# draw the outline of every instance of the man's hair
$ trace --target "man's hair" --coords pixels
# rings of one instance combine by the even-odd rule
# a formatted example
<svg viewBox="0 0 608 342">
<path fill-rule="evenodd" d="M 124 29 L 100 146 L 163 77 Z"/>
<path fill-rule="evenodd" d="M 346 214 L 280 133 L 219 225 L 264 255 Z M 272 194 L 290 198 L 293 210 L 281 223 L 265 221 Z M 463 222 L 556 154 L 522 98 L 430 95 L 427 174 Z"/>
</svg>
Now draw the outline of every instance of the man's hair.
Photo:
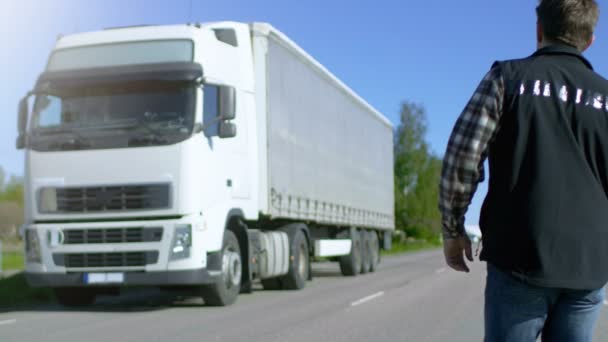
<svg viewBox="0 0 608 342">
<path fill-rule="evenodd" d="M 538 20 L 543 31 L 545 38 L 550 41 L 559 41 L 575 47 L 581 51 L 585 49 L 592 38 L 599 16 L 599 7 L 595 0 L 541 0 L 536 9 Z"/>
</svg>

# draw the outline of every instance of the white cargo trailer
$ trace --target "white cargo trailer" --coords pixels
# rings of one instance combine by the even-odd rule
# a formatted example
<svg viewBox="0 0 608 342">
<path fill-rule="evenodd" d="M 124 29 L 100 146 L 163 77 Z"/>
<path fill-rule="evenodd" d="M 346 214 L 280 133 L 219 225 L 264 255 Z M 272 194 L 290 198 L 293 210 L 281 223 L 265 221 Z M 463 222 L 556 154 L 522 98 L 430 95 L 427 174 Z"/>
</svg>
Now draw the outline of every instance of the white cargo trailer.
<svg viewBox="0 0 608 342">
<path fill-rule="evenodd" d="M 35 87 L 20 103 L 18 148 L 26 149 L 26 223 L 22 229 L 26 243 L 26 277 L 32 286 L 52 287 L 63 305 L 81 305 L 93 303 L 97 294 L 114 292 L 125 285 L 147 285 L 198 291 L 208 305 L 232 304 L 240 292 L 250 292 L 252 282 L 260 279 L 265 289 L 300 289 L 311 278 L 310 261 L 312 256 L 338 261 L 345 276 L 376 270 L 380 248 L 390 248 L 390 234 L 394 227 L 392 124 L 287 37 L 268 24 L 218 23 L 188 25 L 129 27 L 60 37 Z"/>
</svg>

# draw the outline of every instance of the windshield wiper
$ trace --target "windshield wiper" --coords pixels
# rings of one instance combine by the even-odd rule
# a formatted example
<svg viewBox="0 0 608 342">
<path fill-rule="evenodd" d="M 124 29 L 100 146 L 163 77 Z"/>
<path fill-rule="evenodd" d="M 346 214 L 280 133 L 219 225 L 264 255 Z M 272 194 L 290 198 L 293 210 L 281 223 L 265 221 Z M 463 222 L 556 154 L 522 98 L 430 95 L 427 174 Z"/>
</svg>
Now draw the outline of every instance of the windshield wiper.
<svg viewBox="0 0 608 342">
<path fill-rule="evenodd" d="M 89 141 L 81 136 L 76 136 L 63 140 L 56 140 L 52 142 L 50 146 L 55 149 L 66 150 L 72 150 L 87 149 L 92 146 Z"/>
<path fill-rule="evenodd" d="M 148 134 L 137 136 L 130 138 L 128 142 L 129 146 L 142 146 L 154 144 L 165 144 L 170 141 L 165 137 L 163 133 L 156 129 L 151 126 L 152 122 L 148 122 L 144 120 L 140 119 L 135 119 L 136 123 L 128 126 L 127 129 L 133 130 L 144 129 Z"/>
<path fill-rule="evenodd" d="M 54 143 L 59 147 L 64 148 L 76 148 L 78 149 L 87 148 L 91 146 L 89 139 L 86 138 L 79 132 L 76 129 L 67 127 L 57 127 L 53 128 L 46 128 L 38 132 L 40 133 L 64 135 L 72 136 L 68 139 L 64 140 Z"/>
<path fill-rule="evenodd" d="M 72 149 L 76 150 L 81 149 L 87 149 L 91 147 L 91 144 L 85 140 L 84 140 L 77 138 L 73 138 L 66 141 L 58 142 L 56 144 L 52 144 L 55 146 L 62 149 Z"/>
<path fill-rule="evenodd" d="M 147 135 L 145 136 L 139 136 L 133 137 L 128 140 L 128 146 L 136 147 L 138 146 L 159 145 L 168 144 L 169 140 L 166 138 L 159 136 L 151 135 Z"/>
</svg>

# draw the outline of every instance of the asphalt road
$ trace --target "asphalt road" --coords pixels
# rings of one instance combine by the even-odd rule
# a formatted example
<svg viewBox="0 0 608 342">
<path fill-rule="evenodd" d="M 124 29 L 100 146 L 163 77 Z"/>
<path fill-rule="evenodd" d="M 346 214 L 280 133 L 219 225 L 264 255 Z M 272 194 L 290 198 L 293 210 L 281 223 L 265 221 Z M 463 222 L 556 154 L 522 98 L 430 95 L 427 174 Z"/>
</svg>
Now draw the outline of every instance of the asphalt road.
<svg viewBox="0 0 608 342">
<path fill-rule="evenodd" d="M 455 341 L 483 341 L 482 311 L 485 264 L 478 262 L 474 263 L 470 274 L 456 273 L 445 268 L 440 250 L 384 258 L 378 272 L 352 278 L 341 277 L 337 263 L 314 264 L 313 269 L 315 279 L 302 291 L 264 291 L 259 288 L 252 294 L 241 295 L 235 305 L 225 308 L 204 307 L 201 299 L 181 298 L 154 291 L 136 291 L 117 297 L 102 297 L 95 306 L 78 310 L 67 310 L 55 304 L 0 313 L 0 341 L 186 341 L 307 341 Z M 608 341 L 608 310 L 603 311 L 596 333 L 596 341 Z"/>
</svg>

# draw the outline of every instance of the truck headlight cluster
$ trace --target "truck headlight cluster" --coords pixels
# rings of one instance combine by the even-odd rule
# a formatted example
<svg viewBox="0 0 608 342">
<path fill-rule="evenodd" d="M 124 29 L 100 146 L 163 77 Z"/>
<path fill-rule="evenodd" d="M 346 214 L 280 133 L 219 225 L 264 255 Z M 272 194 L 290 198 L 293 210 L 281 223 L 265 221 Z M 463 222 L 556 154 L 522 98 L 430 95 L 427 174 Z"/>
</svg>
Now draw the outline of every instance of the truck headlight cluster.
<svg viewBox="0 0 608 342">
<path fill-rule="evenodd" d="M 175 227 L 175 231 L 172 243 L 170 260 L 176 260 L 190 257 L 190 250 L 192 243 L 192 232 L 191 225 L 187 225 L 178 225 Z"/>
<path fill-rule="evenodd" d="M 41 254 L 40 241 L 36 230 L 32 229 L 27 229 L 25 232 L 25 240 L 26 258 L 26 262 L 41 263 Z"/>
</svg>

